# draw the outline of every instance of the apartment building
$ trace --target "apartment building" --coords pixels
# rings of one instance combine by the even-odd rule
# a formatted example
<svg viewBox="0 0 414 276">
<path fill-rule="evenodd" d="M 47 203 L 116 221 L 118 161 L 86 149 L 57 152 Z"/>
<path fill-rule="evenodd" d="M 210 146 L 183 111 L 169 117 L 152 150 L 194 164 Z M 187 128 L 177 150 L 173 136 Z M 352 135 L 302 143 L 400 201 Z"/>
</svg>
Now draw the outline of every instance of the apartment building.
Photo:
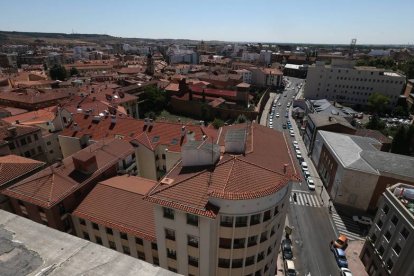
<svg viewBox="0 0 414 276">
<path fill-rule="evenodd" d="M 335 101 L 351 105 L 357 105 L 364 106 L 368 105 L 368 97 L 374 93 L 379 93 L 389 97 L 389 107 L 395 106 L 405 87 L 405 76 L 398 73 L 373 67 L 354 67 L 354 61 L 346 60 L 332 60 L 332 65 L 326 65 L 322 62 L 318 62 L 314 65 L 309 66 L 306 80 L 306 84 L 304 92 L 304 97 L 308 99 L 327 99 L 331 101 Z"/>
<path fill-rule="evenodd" d="M 90 144 L 109 138 L 115 138 L 130 141 L 134 146 L 136 158 L 137 175 L 150 179 L 157 180 L 173 167 L 173 166 L 180 158 L 180 152 L 183 145 L 186 141 L 193 140 L 198 140 L 214 136 L 217 131 L 213 129 L 208 129 L 200 125 L 185 124 L 164 122 L 157 122 L 148 119 L 142 120 L 138 120 L 124 116 L 94 116 L 81 113 L 73 115 L 73 121 L 71 125 L 66 127 L 59 135 L 59 141 L 63 156 L 67 157 Z"/>
<path fill-rule="evenodd" d="M 271 87 L 280 87 L 282 86 L 282 82 L 283 72 L 278 69 L 274 68 L 262 68 L 252 67 L 248 69 L 252 72 L 252 79 L 251 84 L 262 87 L 270 86 Z"/>
<path fill-rule="evenodd" d="M 297 171 L 290 155 L 284 134 L 256 124 L 250 125 L 236 125 L 222 128 L 216 142 L 202 141 L 189 141 L 181 151 L 182 158 L 173 168 L 145 197 L 148 201 L 154 203 L 154 216 L 159 265 L 185 275 L 275 275 L 276 261 L 284 225 L 291 188 L 291 182 L 296 180 Z"/>
<path fill-rule="evenodd" d="M 401 183 L 398 183 L 387 188 L 383 194 L 378 205 L 378 210 L 372 226 L 360 254 L 360 258 L 370 276 L 378 276 L 389 275 L 393 276 L 406 275 L 414 275 L 414 263 L 412 260 L 412 249 L 414 245 L 414 186 Z"/>
<path fill-rule="evenodd" d="M 118 173 L 127 173 L 135 169 L 135 160 L 134 149 L 128 142 L 116 139 L 97 142 L 67 158 L 63 159 L 61 163 L 57 163 L 3 190 L 2 194 L 8 197 L 12 206 L 14 212 L 19 215 L 61 231 L 73 233 L 73 228 L 69 215 L 79 204 L 82 200 L 99 181 L 115 176 Z"/>
<path fill-rule="evenodd" d="M 359 211 L 374 211 L 377 207 L 378 199 L 388 186 L 401 182 L 414 185 L 414 158 L 412 157 L 380 151 L 382 144 L 374 138 L 343 134 L 326 131 L 318 131 L 316 137 L 312 153 L 311 158 L 327 191 L 332 199 L 333 203 L 355 209 Z"/>
</svg>

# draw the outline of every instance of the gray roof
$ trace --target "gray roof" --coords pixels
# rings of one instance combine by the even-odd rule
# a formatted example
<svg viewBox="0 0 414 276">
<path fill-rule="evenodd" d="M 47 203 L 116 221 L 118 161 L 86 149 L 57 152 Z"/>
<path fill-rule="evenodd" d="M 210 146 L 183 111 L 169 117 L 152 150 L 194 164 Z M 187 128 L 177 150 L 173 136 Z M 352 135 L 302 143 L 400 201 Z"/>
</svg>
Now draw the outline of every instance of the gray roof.
<svg viewBox="0 0 414 276">
<path fill-rule="evenodd" d="M 365 172 L 379 175 L 385 173 L 398 176 L 402 176 L 414 179 L 414 157 L 395 154 L 381 151 L 378 149 L 382 144 L 374 138 L 343 134 L 326 131 L 320 131 L 318 132 L 324 140 L 326 145 L 338 159 L 344 167 Z"/>
<path fill-rule="evenodd" d="M 233 141 L 245 141 L 247 132 L 245 128 L 241 128 L 243 129 L 231 129 L 226 132 L 225 139 L 226 142 Z"/>
<path fill-rule="evenodd" d="M 308 119 L 309 117 L 316 127 L 320 127 L 325 126 L 336 124 L 340 124 L 351 129 L 355 129 L 344 117 L 340 116 L 323 114 L 315 113 L 310 113 L 312 114 L 308 114 Z M 329 117 L 330 118 L 332 119 L 330 121 Z"/>
<path fill-rule="evenodd" d="M 138 275 L 142 276 L 163 275 L 170 276 L 177 274 L 132 257 L 62 232 L 50 228 L 19 216 L 0 210 L 0 275 L 4 276 L 19 275 L 64 275 Z"/>
<path fill-rule="evenodd" d="M 320 114 L 331 115 L 348 116 L 338 108 L 336 107 L 327 100 L 325 99 L 321 99 L 319 100 L 313 100 L 309 101 L 311 102 L 313 106 L 315 111 Z"/>
<path fill-rule="evenodd" d="M 183 147 L 184 151 L 186 149 L 196 149 L 203 150 L 209 152 L 213 151 L 217 153 L 221 152 L 220 151 L 220 146 L 214 143 L 207 141 L 208 140 L 202 141 L 197 141 L 193 140 L 193 141 L 190 140 L 185 143 Z"/>
</svg>

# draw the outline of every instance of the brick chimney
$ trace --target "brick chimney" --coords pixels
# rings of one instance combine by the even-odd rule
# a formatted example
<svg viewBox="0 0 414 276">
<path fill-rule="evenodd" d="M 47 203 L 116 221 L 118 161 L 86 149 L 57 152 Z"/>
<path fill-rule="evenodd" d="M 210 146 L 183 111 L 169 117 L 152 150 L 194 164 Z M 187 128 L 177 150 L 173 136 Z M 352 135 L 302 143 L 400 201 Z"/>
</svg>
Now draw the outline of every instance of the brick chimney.
<svg viewBox="0 0 414 276">
<path fill-rule="evenodd" d="M 95 172 L 98 169 L 96 157 L 93 153 L 89 152 L 81 151 L 72 156 L 72 159 L 76 170 L 84 174 L 91 174 Z"/>
</svg>

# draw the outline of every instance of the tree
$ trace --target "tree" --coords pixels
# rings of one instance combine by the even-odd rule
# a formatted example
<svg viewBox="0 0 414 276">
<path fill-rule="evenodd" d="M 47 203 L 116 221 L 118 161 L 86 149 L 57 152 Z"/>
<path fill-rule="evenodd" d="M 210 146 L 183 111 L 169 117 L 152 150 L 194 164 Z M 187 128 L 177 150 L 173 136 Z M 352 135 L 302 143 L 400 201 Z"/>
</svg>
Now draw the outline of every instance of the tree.
<svg viewBox="0 0 414 276">
<path fill-rule="evenodd" d="M 384 129 L 386 125 L 385 122 L 381 121 L 377 115 L 373 115 L 370 119 L 366 126 L 367 129 L 380 130 L 380 131 Z"/>
<path fill-rule="evenodd" d="M 79 74 L 79 72 L 77 68 L 76 67 L 72 67 L 70 70 L 70 76 L 80 75 Z"/>
<path fill-rule="evenodd" d="M 241 114 L 236 118 L 235 123 L 237 124 L 244 123 L 248 121 L 247 117 L 243 114 Z"/>
<path fill-rule="evenodd" d="M 224 121 L 218 118 L 215 118 L 213 122 L 212 123 L 212 124 L 215 129 L 218 129 L 224 125 Z"/>
<path fill-rule="evenodd" d="M 389 102 L 389 98 L 386 96 L 382 94 L 378 93 L 372 93 L 368 98 L 368 104 L 373 112 L 379 114 L 385 111 Z"/>
<path fill-rule="evenodd" d="M 58 65 L 54 65 L 49 71 L 49 73 L 50 77 L 54 80 L 58 80 L 63 81 L 65 80 L 67 76 L 67 72 L 64 66 Z"/>
<path fill-rule="evenodd" d="M 144 93 L 145 101 L 142 105 L 141 111 L 144 115 L 146 112 L 153 111 L 154 113 L 158 113 L 161 111 L 166 108 L 168 102 L 165 91 L 163 91 L 155 87 L 150 86 L 145 89 Z"/>
<path fill-rule="evenodd" d="M 408 109 L 400 105 L 401 106 L 398 106 L 394 109 L 393 114 L 393 115 L 398 117 L 402 116 L 400 117 L 405 117 L 409 115 Z"/>
<path fill-rule="evenodd" d="M 392 141 L 391 150 L 392 153 L 408 155 L 409 151 L 408 139 L 407 134 L 407 130 L 405 126 L 400 126 L 400 127 L 397 132 Z"/>
</svg>

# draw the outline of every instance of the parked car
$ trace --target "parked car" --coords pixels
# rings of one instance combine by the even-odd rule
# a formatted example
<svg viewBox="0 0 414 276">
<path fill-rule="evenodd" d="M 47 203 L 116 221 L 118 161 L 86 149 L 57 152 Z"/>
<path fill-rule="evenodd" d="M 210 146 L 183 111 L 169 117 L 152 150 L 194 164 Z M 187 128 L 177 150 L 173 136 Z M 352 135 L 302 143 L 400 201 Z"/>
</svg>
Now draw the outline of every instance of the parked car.
<svg viewBox="0 0 414 276">
<path fill-rule="evenodd" d="M 285 113 L 285 118 L 288 118 L 288 112 Z"/>
<path fill-rule="evenodd" d="M 305 178 L 306 179 L 307 179 L 311 176 L 308 170 L 303 170 L 303 171 Z"/>
<path fill-rule="evenodd" d="M 355 222 L 366 225 L 372 225 L 372 219 L 368 217 L 362 216 L 354 216 L 352 217 Z"/>
<path fill-rule="evenodd" d="M 282 254 L 283 259 L 291 260 L 293 257 L 292 248 L 292 244 L 290 239 L 284 239 L 281 244 Z"/>
<path fill-rule="evenodd" d="M 294 137 L 295 135 L 293 131 L 291 129 L 290 132 L 289 132 L 291 137 Z"/>
<path fill-rule="evenodd" d="M 285 275 L 288 276 L 295 276 L 297 275 L 296 272 L 294 264 L 295 263 L 291 260 L 285 260 L 284 263 Z"/>
<path fill-rule="evenodd" d="M 297 159 L 300 161 L 304 160 L 303 159 L 303 156 L 300 154 L 296 154 Z"/>
<path fill-rule="evenodd" d="M 298 145 L 298 142 L 295 140 L 292 141 L 293 145 Z"/>
<path fill-rule="evenodd" d="M 348 245 L 348 239 L 345 235 L 341 234 L 340 234 L 338 238 L 334 241 L 331 241 L 331 245 L 332 243 L 333 247 L 338 248 L 345 250 L 347 250 L 346 249 Z"/>
<path fill-rule="evenodd" d="M 343 276 L 352 276 L 352 272 L 347 268 L 341 268 L 340 271 L 340 275 Z"/>
<path fill-rule="evenodd" d="M 306 162 L 302 162 L 301 164 L 302 170 L 307 170 L 308 168 L 308 166 Z"/>
<path fill-rule="evenodd" d="M 292 145 L 294 146 L 295 150 L 299 150 L 300 149 L 298 145 L 296 144 Z"/>
<path fill-rule="evenodd" d="M 333 253 L 337 263 L 340 269 L 341 268 L 347 268 L 348 266 L 348 264 L 346 256 L 345 251 L 339 248 L 331 247 L 331 249 Z"/>
<path fill-rule="evenodd" d="M 313 179 L 310 177 L 308 177 L 306 181 L 307 181 L 307 183 L 309 190 L 315 190 L 315 185 Z"/>
</svg>

